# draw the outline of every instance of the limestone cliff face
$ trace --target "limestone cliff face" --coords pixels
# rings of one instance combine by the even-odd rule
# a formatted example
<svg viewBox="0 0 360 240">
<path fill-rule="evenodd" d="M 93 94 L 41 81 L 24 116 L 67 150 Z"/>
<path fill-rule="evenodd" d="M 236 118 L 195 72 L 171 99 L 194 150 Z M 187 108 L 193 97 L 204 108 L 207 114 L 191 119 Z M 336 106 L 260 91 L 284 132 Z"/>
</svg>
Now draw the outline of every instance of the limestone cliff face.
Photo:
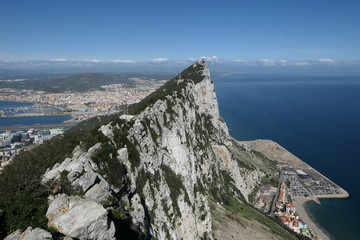
<svg viewBox="0 0 360 240">
<path fill-rule="evenodd" d="M 229 136 L 227 127 L 220 115 L 217 101 L 207 64 L 202 61 L 191 66 L 139 103 L 129 108 L 129 113 L 114 117 L 109 121 L 87 133 L 92 138 L 83 142 L 73 150 L 72 157 L 64 158 L 63 163 L 57 163 L 42 176 L 42 183 L 47 184 L 52 183 L 55 189 L 49 199 L 49 207 L 47 212 L 48 226 L 69 238 L 86 239 L 111 239 L 124 236 L 122 231 L 127 228 L 132 229 L 137 237 L 144 239 L 214 239 L 214 221 L 211 209 L 217 209 L 227 205 L 233 207 L 241 202 L 246 205 L 249 196 L 265 177 L 274 177 L 276 172 L 270 160 L 265 157 L 247 151 Z M 61 187 L 69 186 L 78 192 L 69 191 L 60 195 Z M 255 228 L 245 226 L 249 232 L 256 232 Z"/>
<path fill-rule="evenodd" d="M 212 238 L 211 216 L 208 199 L 210 195 L 215 198 L 227 191 L 233 191 L 238 197 L 247 199 L 250 192 L 257 185 L 264 173 L 255 168 L 239 166 L 239 161 L 229 149 L 235 144 L 229 136 L 227 127 L 220 116 L 213 84 L 206 63 L 201 62 L 191 66 L 172 80 L 156 93 L 161 97 L 134 117 L 122 116 L 131 126 L 128 132 L 128 138 L 139 153 L 139 159 L 132 161 L 123 155 L 119 160 L 128 167 L 127 175 L 130 180 L 128 184 L 129 196 L 136 194 L 130 201 L 136 210 L 131 214 L 133 223 L 143 232 L 149 231 L 150 235 L 158 239 L 181 239 Z M 110 140 L 116 142 L 113 137 L 113 131 L 104 132 Z M 122 126 L 117 125 L 112 128 L 122 128 Z M 109 123 L 106 129 L 111 128 Z"/>
<path fill-rule="evenodd" d="M 140 164 L 129 174 L 134 176 L 132 183 L 136 190 L 144 199 L 144 205 L 152 215 L 150 231 L 152 235 L 160 239 L 166 238 L 191 239 L 195 237 L 211 237 L 211 218 L 208 204 L 205 193 L 199 190 L 204 188 L 206 181 L 213 179 L 213 171 L 218 171 L 218 166 L 214 166 L 213 155 L 209 143 L 215 139 L 222 142 L 221 136 L 227 133 L 227 129 L 224 123 L 220 121 L 216 99 L 211 82 L 208 70 L 205 65 L 194 65 L 193 67 L 203 79 L 197 83 L 189 81 L 184 87 L 175 92 L 171 92 L 165 99 L 156 101 L 154 105 L 147 108 L 135 118 L 134 128 L 129 133 L 139 142 L 138 149 L 140 153 Z M 181 75 L 174 79 L 174 84 L 180 84 L 187 80 Z M 148 179 L 141 180 L 142 184 L 137 184 L 139 178 L 145 178 L 148 175 Z M 215 133 L 210 135 L 211 128 Z M 206 130 L 205 125 L 210 129 Z"/>
</svg>

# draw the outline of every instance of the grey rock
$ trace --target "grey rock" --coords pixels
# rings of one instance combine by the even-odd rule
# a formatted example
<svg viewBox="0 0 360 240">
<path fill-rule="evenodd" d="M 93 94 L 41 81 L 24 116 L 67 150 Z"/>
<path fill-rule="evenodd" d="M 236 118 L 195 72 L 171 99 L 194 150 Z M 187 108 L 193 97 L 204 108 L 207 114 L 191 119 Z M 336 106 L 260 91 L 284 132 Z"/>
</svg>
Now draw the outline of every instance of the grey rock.
<svg viewBox="0 0 360 240">
<path fill-rule="evenodd" d="M 133 209 L 134 210 L 130 212 L 130 214 L 132 218 L 133 224 L 138 225 L 143 230 L 145 223 L 144 221 L 145 217 L 145 211 L 141 203 L 141 202 L 140 198 L 138 194 L 135 194 L 131 200 L 131 206 Z"/>
<path fill-rule="evenodd" d="M 81 239 L 107 239 L 115 239 L 115 227 L 112 221 L 107 216 L 107 211 L 99 204 L 89 199 L 82 199 L 76 196 L 67 196 L 62 194 L 54 200 L 50 205 L 46 214 L 49 221 L 48 226 L 69 237 Z"/>
<path fill-rule="evenodd" d="M 133 115 L 129 115 L 123 114 L 125 115 L 121 115 L 119 118 L 126 121 L 130 121 L 134 119 L 135 117 Z"/>
<path fill-rule="evenodd" d="M 48 169 L 42 178 L 42 182 L 44 183 L 48 182 L 52 180 L 59 180 L 61 172 L 65 171 L 69 172 L 68 176 L 68 180 L 71 182 L 75 181 L 81 173 L 86 172 L 97 171 L 98 169 L 97 165 L 90 159 L 95 152 L 102 145 L 99 143 L 97 143 L 86 152 L 85 152 L 78 146 L 74 149 L 72 158 L 66 158 L 61 164 L 57 163 L 52 169 Z"/>
<path fill-rule="evenodd" d="M 24 232 L 22 232 L 19 230 L 7 236 L 4 240 L 39 240 L 52 239 L 52 235 L 48 232 L 40 228 L 37 228 L 33 229 L 32 227 L 28 227 Z"/>
<path fill-rule="evenodd" d="M 97 202 L 100 203 L 105 200 L 107 199 L 107 197 L 111 195 L 111 189 L 108 183 L 99 175 L 100 179 L 101 179 L 100 182 L 94 185 L 85 193 L 85 197 L 92 199 L 92 200 Z"/>
<path fill-rule="evenodd" d="M 128 152 L 127 148 L 122 148 L 117 151 L 118 155 L 117 158 L 119 162 L 120 163 L 122 164 L 128 161 Z"/>
<path fill-rule="evenodd" d="M 94 172 L 88 172 L 86 173 L 72 182 L 72 185 L 76 187 L 80 187 L 84 193 L 85 192 L 89 189 L 89 188 L 93 186 L 98 178 L 98 174 Z"/>
<path fill-rule="evenodd" d="M 22 235 L 22 231 L 19 229 L 14 232 L 8 235 L 4 240 L 16 240 L 20 239 L 21 235 Z"/>
</svg>

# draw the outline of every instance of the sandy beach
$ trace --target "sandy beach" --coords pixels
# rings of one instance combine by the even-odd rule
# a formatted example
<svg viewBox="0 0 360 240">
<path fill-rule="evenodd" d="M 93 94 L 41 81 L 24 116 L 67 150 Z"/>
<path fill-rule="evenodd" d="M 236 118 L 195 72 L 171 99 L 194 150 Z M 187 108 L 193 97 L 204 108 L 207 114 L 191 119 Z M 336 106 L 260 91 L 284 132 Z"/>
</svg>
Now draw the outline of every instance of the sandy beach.
<svg viewBox="0 0 360 240">
<path fill-rule="evenodd" d="M 248 150 L 252 150 L 257 151 L 265 155 L 266 157 L 279 163 L 289 165 L 296 169 L 300 169 L 309 171 L 316 175 L 317 175 L 324 179 L 334 187 L 340 192 L 340 194 L 326 195 L 317 195 L 316 198 L 345 198 L 349 197 L 348 192 L 321 173 L 299 158 L 277 143 L 271 140 L 257 139 L 259 140 L 247 141 L 238 141 L 239 144 Z M 312 200 L 319 202 L 314 198 L 309 200 Z"/>
<path fill-rule="evenodd" d="M 336 194 L 318 195 L 310 197 L 292 197 L 294 203 L 298 214 L 305 222 L 317 235 L 319 239 L 324 240 L 330 240 L 329 234 L 324 231 L 321 227 L 317 225 L 315 221 L 311 218 L 304 205 L 308 201 L 314 201 L 318 204 L 320 204 L 319 198 L 345 198 L 349 197 L 349 193 L 342 188 L 312 167 L 294 155 L 278 144 L 270 140 L 256 140 L 252 141 L 243 141 L 239 142 L 245 149 L 250 150 L 254 150 L 260 152 L 270 159 L 275 161 L 281 164 L 289 165 L 296 169 L 300 169 L 305 170 L 312 173 L 312 175 L 317 176 L 322 179 L 324 179 L 336 189 L 340 194 Z"/>
<path fill-rule="evenodd" d="M 320 227 L 310 218 L 309 214 L 306 210 L 304 206 L 304 204 L 308 201 L 314 201 L 318 203 L 319 203 L 319 199 L 315 197 L 314 198 L 308 197 L 293 197 L 293 202 L 296 208 L 296 211 L 300 217 L 308 226 L 311 229 L 316 233 L 319 239 L 324 240 L 330 240 L 330 238 L 324 230 Z"/>
</svg>

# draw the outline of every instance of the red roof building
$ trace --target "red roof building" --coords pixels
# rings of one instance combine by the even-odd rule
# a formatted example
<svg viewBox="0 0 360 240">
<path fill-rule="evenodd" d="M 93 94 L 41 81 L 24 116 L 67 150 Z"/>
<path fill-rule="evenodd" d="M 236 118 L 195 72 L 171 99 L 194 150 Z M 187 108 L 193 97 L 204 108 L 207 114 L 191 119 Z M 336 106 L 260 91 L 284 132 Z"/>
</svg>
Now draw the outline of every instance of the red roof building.
<svg viewBox="0 0 360 240">
<path fill-rule="evenodd" d="M 282 203 L 285 203 L 286 199 L 286 186 L 285 182 L 282 182 L 280 188 L 279 196 L 278 201 Z"/>
<path fill-rule="evenodd" d="M 293 225 L 293 221 L 289 218 L 286 216 L 280 216 L 279 219 L 286 225 L 291 228 Z"/>
</svg>

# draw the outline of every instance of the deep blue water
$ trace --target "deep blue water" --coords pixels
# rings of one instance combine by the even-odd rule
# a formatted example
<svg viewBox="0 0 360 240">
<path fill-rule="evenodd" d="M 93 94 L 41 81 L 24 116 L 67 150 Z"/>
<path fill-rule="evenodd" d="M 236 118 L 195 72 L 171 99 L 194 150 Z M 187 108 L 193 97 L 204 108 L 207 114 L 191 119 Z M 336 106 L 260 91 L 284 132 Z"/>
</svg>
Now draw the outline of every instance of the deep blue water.
<svg viewBox="0 0 360 240">
<path fill-rule="evenodd" d="M 321 206 L 311 202 L 306 205 L 316 222 L 336 239 L 360 239 L 360 230 L 358 226 L 360 214 L 360 109 L 360 76 L 283 76 L 267 75 L 259 76 L 233 75 L 214 79 L 221 114 L 224 118 L 230 130 L 230 134 L 238 140 L 271 139 L 277 142 L 322 173 L 331 179 L 350 193 L 351 197 L 347 199 L 329 199 L 321 200 Z"/>
<path fill-rule="evenodd" d="M 55 115 L 53 116 L 40 116 L 18 117 L 0 117 L 0 129 L 2 125 L 3 126 L 25 125 L 46 124 L 52 124 L 61 123 L 72 118 L 71 117 L 70 115 Z M 13 107 L 19 107 L 30 106 L 33 104 L 31 103 L 14 102 L 8 101 L 0 101 L 0 110 L 4 108 Z"/>
</svg>

